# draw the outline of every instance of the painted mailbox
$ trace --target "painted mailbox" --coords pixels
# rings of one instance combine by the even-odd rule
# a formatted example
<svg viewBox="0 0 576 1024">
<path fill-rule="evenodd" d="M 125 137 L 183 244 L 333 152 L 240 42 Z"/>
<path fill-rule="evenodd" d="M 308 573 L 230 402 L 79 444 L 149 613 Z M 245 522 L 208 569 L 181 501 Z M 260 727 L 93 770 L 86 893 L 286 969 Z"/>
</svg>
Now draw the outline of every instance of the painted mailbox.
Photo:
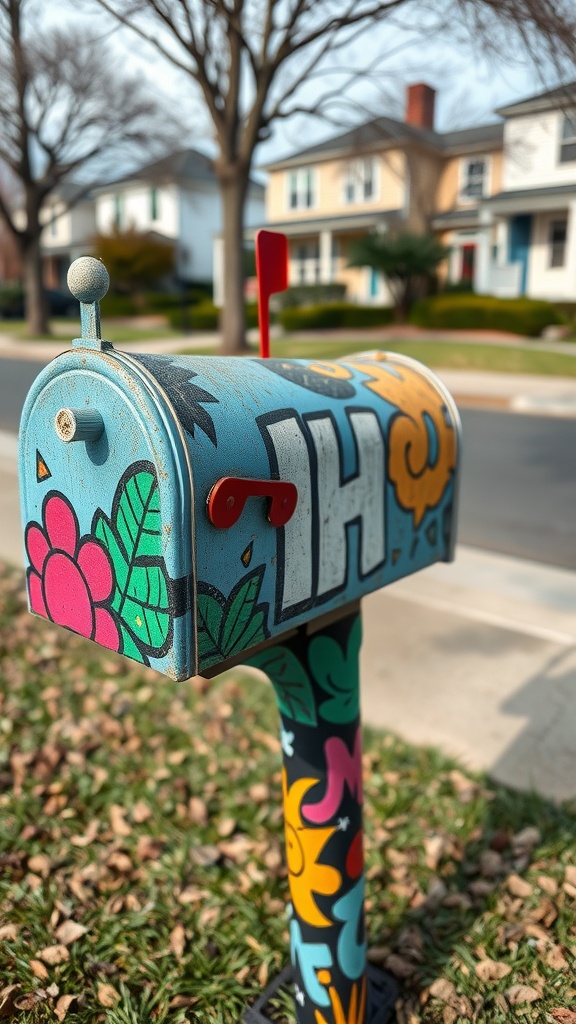
<svg viewBox="0 0 576 1024">
<path fill-rule="evenodd" d="M 214 674 L 235 663 L 250 663 L 265 671 L 275 686 L 282 722 L 285 826 L 291 901 L 290 934 L 297 1014 L 300 1024 L 357 1024 L 384 1019 L 386 998 L 376 976 L 368 987 L 363 913 L 362 804 L 358 660 L 361 635 L 358 600 L 364 595 L 454 553 L 460 424 L 453 400 L 435 376 L 417 362 L 392 354 L 376 353 L 331 361 L 126 354 L 100 338 L 98 301 L 107 289 L 107 273 L 99 262 L 84 257 L 70 268 L 70 287 L 81 303 L 83 336 L 39 375 L 25 403 L 20 437 L 21 493 L 30 610 L 176 679 Z M 258 1022 L 267 1019 L 254 1007 L 245 1019 Z"/>
</svg>

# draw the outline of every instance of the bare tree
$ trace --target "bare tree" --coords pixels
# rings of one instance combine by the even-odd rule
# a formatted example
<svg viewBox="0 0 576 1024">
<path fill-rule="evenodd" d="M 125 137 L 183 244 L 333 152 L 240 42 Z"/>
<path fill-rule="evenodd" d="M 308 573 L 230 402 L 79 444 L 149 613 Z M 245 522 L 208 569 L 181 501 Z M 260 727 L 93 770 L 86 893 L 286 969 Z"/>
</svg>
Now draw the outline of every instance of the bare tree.
<svg viewBox="0 0 576 1024">
<path fill-rule="evenodd" d="M 315 89 L 310 101 L 310 80 L 326 67 L 327 59 L 339 60 L 354 41 L 405 14 L 409 25 L 426 25 L 426 37 L 457 25 L 467 36 L 491 49 L 500 44 L 502 53 L 512 53 L 511 34 L 537 62 L 549 56 L 575 59 L 576 19 L 572 0 L 96 0 L 99 6 L 136 33 L 197 84 L 212 121 L 218 149 L 215 167 L 220 186 L 223 211 L 225 300 L 222 323 L 225 352 L 241 351 L 245 347 L 242 266 L 243 212 L 255 146 L 269 136 L 273 123 L 297 113 L 317 112 L 325 101 L 334 101 L 359 76 L 357 71 L 319 98 Z"/>
<path fill-rule="evenodd" d="M 151 97 L 139 78 L 123 75 L 101 39 L 75 28 L 46 28 L 39 25 L 41 7 L 32 0 L 0 0 L 0 159 L 15 184 L 15 189 L 0 188 L 0 216 L 17 247 L 24 270 L 28 331 L 43 334 L 48 328 L 42 283 L 40 244 L 43 204 L 60 184 L 76 175 L 101 172 L 106 159 L 110 177 L 110 162 L 136 156 L 139 147 L 148 147 L 150 136 L 160 137 L 168 120 L 156 99 Z"/>
</svg>

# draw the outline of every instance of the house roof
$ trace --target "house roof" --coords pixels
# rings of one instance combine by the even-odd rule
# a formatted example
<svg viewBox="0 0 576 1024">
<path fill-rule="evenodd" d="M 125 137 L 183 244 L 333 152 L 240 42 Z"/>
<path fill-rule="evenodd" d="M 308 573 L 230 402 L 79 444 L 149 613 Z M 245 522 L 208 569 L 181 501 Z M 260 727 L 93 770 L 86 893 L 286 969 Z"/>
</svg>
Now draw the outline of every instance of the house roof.
<svg viewBox="0 0 576 1024">
<path fill-rule="evenodd" d="M 143 165 L 131 173 L 114 180 L 96 191 L 101 192 L 106 191 L 113 187 L 127 186 L 132 183 L 143 182 L 149 185 L 157 185 L 177 183 L 185 185 L 193 182 L 197 183 L 214 184 L 216 180 L 212 159 L 194 148 L 187 148 L 168 154 L 161 158 Z M 251 188 L 264 194 L 264 186 L 251 178 Z"/>
<path fill-rule="evenodd" d="M 540 198 L 557 196 L 559 197 L 573 195 L 576 190 L 576 183 L 570 183 L 557 186 L 549 186 L 515 190 L 505 191 L 495 194 L 483 200 L 483 204 L 498 203 L 508 200 L 513 201 L 527 199 L 527 200 Z"/>
<path fill-rule="evenodd" d="M 495 112 L 503 117 L 507 117 L 519 114 L 524 114 L 556 108 L 566 105 L 573 105 L 576 101 L 576 80 L 537 94 L 515 103 L 500 108 Z"/>
<path fill-rule="evenodd" d="M 446 154 L 490 146 L 490 148 L 501 147 L 503 143 L 503 123 L 497 122 L 452 132 L 442 133 L 419 128 L 401 121 L 383 116 L 361 124 L 350 130 L 318 144 L 299 151 L 287 157 L 264 166 L 266 170 L 277 170 L 299 165 L 317 158 L 327 159 L 338 156 L 345 152 L 374 149 L 395 144 L 417 143 Z"/>
<path fill-rule="evenodd" d="M 324 229 L 336 232 L 344 232 L 390 225 L 402 218 L 402 210 L 376 210 L 368 213 L 362 213 L 316 217 L 304 220 L 300 219 L 267 222 L 264 226 L 270 230 L 279 231 L 287 235 L 304 237 Z"/>
</svg>

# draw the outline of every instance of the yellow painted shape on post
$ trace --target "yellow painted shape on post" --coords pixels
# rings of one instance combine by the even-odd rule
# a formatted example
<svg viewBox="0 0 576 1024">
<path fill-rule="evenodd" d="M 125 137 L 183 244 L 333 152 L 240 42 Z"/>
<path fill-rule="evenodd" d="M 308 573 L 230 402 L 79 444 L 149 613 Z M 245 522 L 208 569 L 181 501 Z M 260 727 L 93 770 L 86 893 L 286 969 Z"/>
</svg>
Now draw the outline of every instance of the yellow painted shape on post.
<svg viewBox="0 0 576 1024">
<path fill-rule="evenodd" d="M 321 895 L 333 895 L 341 888 L 342 876 L 337 869 L 329 865 L 319 863 L 319 857 L 333 834 L 337 831 L 337 827 L 308 827 L 303 823 L 300 812 L 301 805 L 308 790 L 320 780 L 313 778 L 299 779 L 288 789 L 286 770 L 283 770 L 283 788 L 287 858 L 291 898 L 296 912 L 306 923 L 318 927 L 328 927 L 332 922 L 320 911 L 314 898 L 314 893 Z"/>
</svg>

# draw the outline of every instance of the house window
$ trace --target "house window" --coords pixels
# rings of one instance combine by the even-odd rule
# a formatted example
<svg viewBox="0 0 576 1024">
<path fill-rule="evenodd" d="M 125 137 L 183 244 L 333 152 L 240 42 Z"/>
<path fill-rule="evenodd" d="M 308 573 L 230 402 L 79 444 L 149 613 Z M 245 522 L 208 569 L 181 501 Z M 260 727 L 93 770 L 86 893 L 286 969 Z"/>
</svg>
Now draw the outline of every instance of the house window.
<svg viewBox="0 0 576 1024">
<path fill-rule="evenodd" d="M 471 159 L 463 161 L 462 172 L 461 197 L 465 199 L 480 199 L 486 194 L 485 181 L 486 183 L 487 161 L 482 158 L 480 159 Z"/>
<path fill-rule="evenodd" d="M 318 243 L 300 243 L 296 249 L 296 272 L 297 282 L 301 284 L 314 284 L 320 282 L 320 255 Z"/>
<path fill-rule="evenodd" d="M 371 158 L 350 162 L 345 171 L 343 183 L 343 199 L 345 204 L 350 204 L 370 201 L 376 197 L 377 189 L 377 172 L 376 161 Z"/>
<path fill-rule="evenodd" d="M 567 235 L 567 219 L 565 218 L 551 221 L 549 231 L 550 259 L 550 268 L 564 267 L 565 263 L 565 258 Z"/>
<path fill-rule="evenodd" d="M 120 195 L 114 195 L 114 223 L 117 228 L 121 227 L 123 208 L 123 197 Z"/>
<path fill-rule="evenodd" d="M 288 203 L 289 209 L 306 209 L 315 206 L 315 176 L 312 168 L 302 168 L 290 172 L 288 176 Z"/>
<path fill-rule="evenodd" d="M 158 192 L 157 188 L 154 187 L 150 189 L 149 197 L 150 201 L 150 217 L 151 221 L 157 221 L 159 218 L 159 199 Z"/>
<path fill-rule="evenodd" d="M 564 163 L 576 161 L 576 114 L 564 114 L 562 125 L 562 136 L 560 152 L 560 162 Z"/>
</svg>

